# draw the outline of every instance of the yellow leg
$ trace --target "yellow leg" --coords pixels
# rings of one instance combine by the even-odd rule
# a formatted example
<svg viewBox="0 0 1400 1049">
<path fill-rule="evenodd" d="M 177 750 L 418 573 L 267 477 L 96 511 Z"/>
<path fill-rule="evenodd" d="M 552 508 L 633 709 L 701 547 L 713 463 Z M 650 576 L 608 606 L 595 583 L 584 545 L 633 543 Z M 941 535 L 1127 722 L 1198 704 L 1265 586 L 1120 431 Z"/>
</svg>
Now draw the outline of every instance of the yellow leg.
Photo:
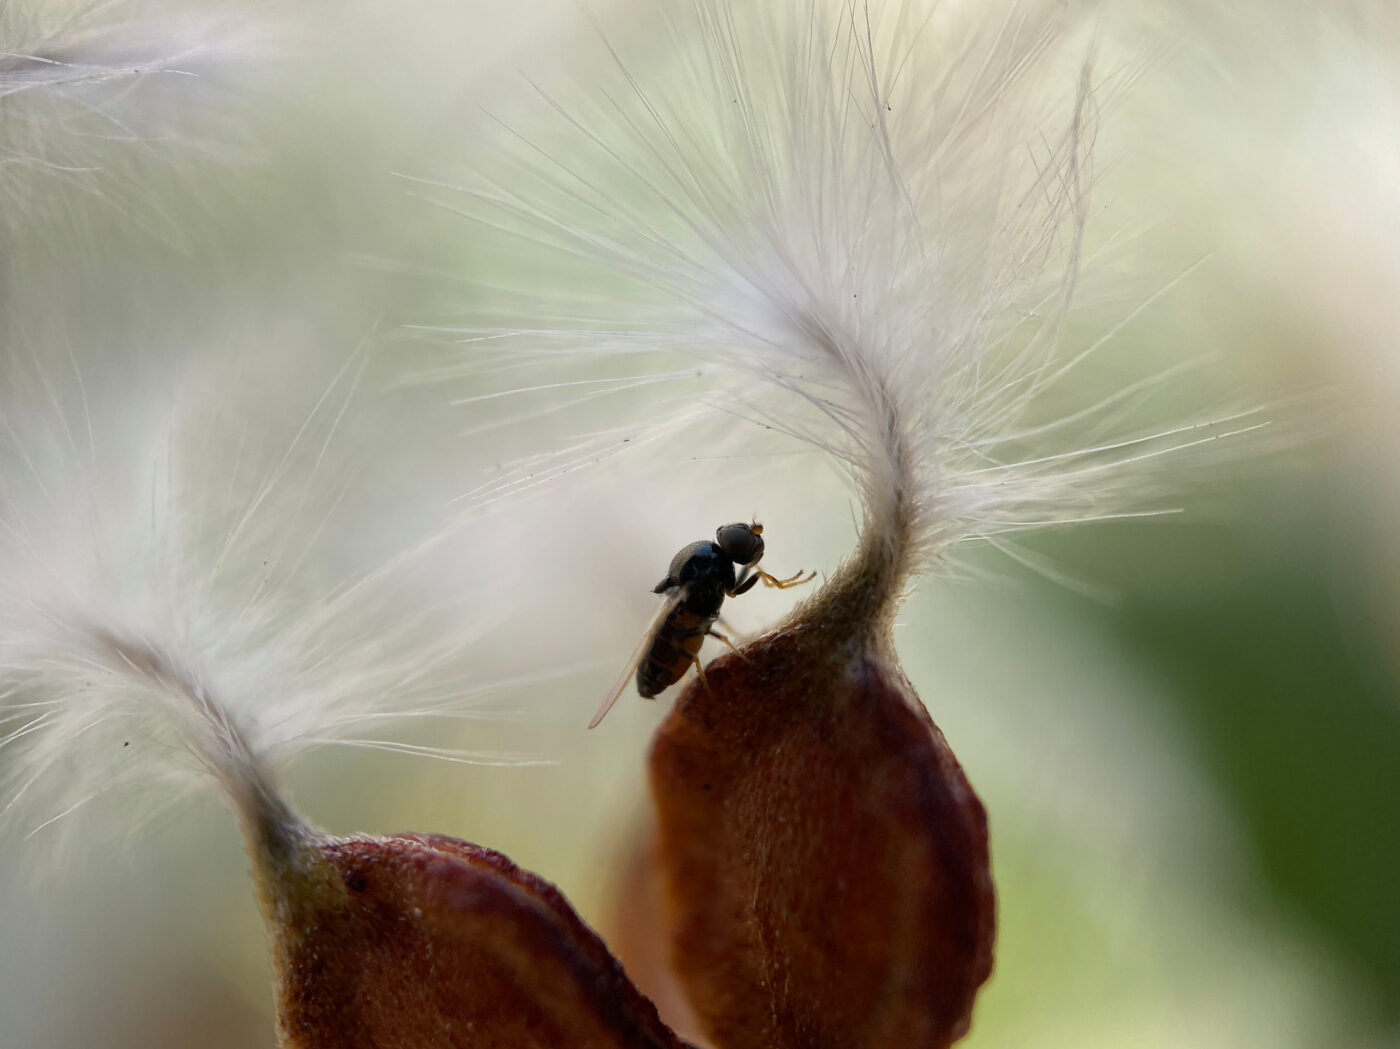
<svg viewBox="0 0 1400 1049">
<path fill-rule="evenodd" d="M 729 637 L 712 629 L 708 631 L 709 635 L 718 639 L 728 646 L 735 655 L 742 659 L 747 659 L 748 657 L 736 647 Z"/>
<path fill-rule="evenodd" d="M 716 621 L 716 625 L 720 626 L 724 631 L 732 636 L 737 636 L 741 644 L 746 643 L 751 639 L 752 635 L 741 632 L 722 616 L 718 616 Z"/>
<path fill-rule="evenodd" d="M 760 569 L 756 569 L 757 574 L 765 586 L 773 588 L 784 589 L 801 585 L 811 581 L 818 574 L 814 571 L 804 577 L 801 570 L 786 579 L 779 579 Z"/>
<path fill-rule="evenodd" d="M 706 677 L 700 660 L 698 656 L 690 656 L 694 665 L 700 680 L 707 692 L 711 690 Z"/>
</svg>

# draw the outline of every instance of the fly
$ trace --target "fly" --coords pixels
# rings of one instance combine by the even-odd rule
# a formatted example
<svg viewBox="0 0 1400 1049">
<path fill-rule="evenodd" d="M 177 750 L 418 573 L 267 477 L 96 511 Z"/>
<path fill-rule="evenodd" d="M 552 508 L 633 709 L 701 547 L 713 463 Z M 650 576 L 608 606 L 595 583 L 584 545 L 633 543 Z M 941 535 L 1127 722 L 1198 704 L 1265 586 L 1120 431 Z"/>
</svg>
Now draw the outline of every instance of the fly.
<svg viewBox="0 0 1400 1049">
<path fill-rule="evenodd" d="M 645 698 L 652 698 L 679 680 L 693 664 L 704 683 L 699 654 L 705 636 L 713 636 L 734 648 L 729 638 L 713 629 L 725 597 L 742 595 L 758 583 L 782 589 L 809 582 L 816 573 L 804 576 L 800 571 L 787 579 L 778 579 L 757 567 L 764 553 L 762 525 L 737 523 L 719 527 L 714 540 L 701 540 L 684 547 L 674 556 L 667 575 L 653 590 L 665 597 L 620 677 L 587 727 L 596 727 L 613 706 L 634 674 L 638 693 Z"/>
</svg>

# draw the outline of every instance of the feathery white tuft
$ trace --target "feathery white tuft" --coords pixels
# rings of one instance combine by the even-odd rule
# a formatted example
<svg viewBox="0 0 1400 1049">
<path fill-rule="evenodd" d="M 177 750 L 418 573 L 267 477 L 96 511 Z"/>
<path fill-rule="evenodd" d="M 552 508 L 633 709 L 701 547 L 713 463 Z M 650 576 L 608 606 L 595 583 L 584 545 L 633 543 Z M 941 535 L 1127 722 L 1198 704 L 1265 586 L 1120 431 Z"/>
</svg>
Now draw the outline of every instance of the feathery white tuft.
<svg viewBox="0 0 1400 1049">
<path fill-rule="evenodd" d="M 0 406 L 0 810 L 9 826 L 33 835 L 59 820 L 50 835 L 71 824 L 94 834 L 94 821 L 62 819 L 84 806 L 118 805 L 120 832 L 200 782 L 221 788 L 245 823 L 281 806 L 275 792 L 280 772 L 296 755 L 323 744 L 341 744 L 461 760 L 514 761 L 507 755 L 479 755 L 408 743 L 383 735 L 388 724 L 402 719 L 464 716 L 482 690 L 466 660 L 471 643 L 494 619 L 451 622 L 441 608 L 425 609 L 412 552 L 366 572 L 331 539 L 344 540 L 338 505 L 355 480 L 355 452 L 338 445 L 343 420 L 353 409 L 360 360 L 349 362 L 305 413 L 291 437 L 277 434 L 287 417 L 267 405 L 286 401 L 270 392 L 241 405 L 225 371 L 202 392 L 185 380 L 168 402 L 137 380 L 92 390 L 71 370 L 67 380 L 12 360 L 4 368 L 6 403 Z M 246 369 L 240 376 L 250 397 L 260 384 Z M 278 382 L 303 373 L 281 369 Z"/>
<path fill-rule="evenodd" d="M 1078 271 L 1096 117 L 1096 91 L 1063 3 L 942 4 L 897 0 L 782 0 L 761 4 L 661 1 L 643 6 L 665 24 L 640 55 L 628 52 L 620 29 L 601 30 L 613 65 L 564 88 L 538 87 L 546 113 L 505 117 L 480 183 L 461 188 L 464 198 L 435 197 L 491 225 L 580 263 L 554 290 L 534 281 L 517 302 L 533 323 L 510 322 L 510 298 L 492 293 L 493 311 L 467 332 L 475 357 L 559 360 L 564 353 L 676 354 L 730 380 L 725 407 L 830 451 L 850 466 L 866 506 L 861 550 L 884 563 L 895 586 L 957 540 L 1130 512 L 1152 491 L 1137 465 L 1152 455 L 1216 439 L 1228 423 L 1104 439 L 1102 427 L 1144 390 L 1141 384 L 1061 418 L 1044 418 L 1044 403 L 1096 347 L 1058 357 L 1062 325 Z M 697 406 L 692 368 L 690 385 L 672 400 L 654 399 L 669 427 Z"/>
<path fill-rule="evenodd" d="M 163 236 L 175 235 L 174 223 L 150 192 L 150 182 L 161 170 L 176 171 L 191 161 L 227 160 L 237 154 L 236 140 L 243 134 L 228 117 L 228 83 L 272 61 L 290 28 L 254 8 L 242 8 L 236 17 L 193 3 L 150 4 L 140 0 L 121 0 L 73 5 L 9 0 L 0 3 L 0 203 L 0 224 L 13 229 L 32 227 L 40 217 L 70 220 L 76 201 L 92 199 Z"/>
</svg>

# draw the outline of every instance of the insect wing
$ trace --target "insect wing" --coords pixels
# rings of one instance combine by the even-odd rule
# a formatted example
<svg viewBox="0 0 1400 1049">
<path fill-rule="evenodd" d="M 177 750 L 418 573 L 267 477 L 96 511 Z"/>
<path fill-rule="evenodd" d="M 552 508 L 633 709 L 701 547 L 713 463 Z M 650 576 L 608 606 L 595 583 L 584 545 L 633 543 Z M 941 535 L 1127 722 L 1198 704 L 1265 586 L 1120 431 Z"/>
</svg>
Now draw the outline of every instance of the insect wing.
<svg viewBox="0 0 1400 1049">
<path fill-rule="evenodd" d="M 686 587 L 678 586 L 667 592 L 661 604 L 638 644 L 630 656 L 619 678 L 600 706 L 587 727 L 592 730 L 604 719 L 636 672 L 638 667 L 650 648 L 658 632 L 668 617 L 686 597 Z"/>
</svg>

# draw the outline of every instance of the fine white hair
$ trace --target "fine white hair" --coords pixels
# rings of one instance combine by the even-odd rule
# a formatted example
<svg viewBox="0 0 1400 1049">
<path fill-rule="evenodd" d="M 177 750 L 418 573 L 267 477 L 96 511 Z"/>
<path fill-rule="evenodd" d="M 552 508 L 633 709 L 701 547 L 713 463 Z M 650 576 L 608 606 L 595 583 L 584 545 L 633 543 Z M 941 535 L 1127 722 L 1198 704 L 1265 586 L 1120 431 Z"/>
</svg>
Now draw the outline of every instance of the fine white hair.
<svg viewBox="0 0 1400 1049">
<path fill-rule="evenodd" d="M 151 184 L 171 177 L 196 187 L 202 175 L 247 158 L 246 129 L 234 113 L 232 84 L 250 85 L 276 61 L 292 31 L 285 17 L 244 4 L 235 16 L 192 0 L 108 0 L 104 2 L 46 3 L 41 0 L 0 1 L 0 229 L 9 237 L 11 251 L 34 233 L 49 239 L 84 232 L 83 205 L 119 216 L 135 227 L 170 243 L 183 241 L 181 225 Z"/>
<path fill-rule="evenodd" d="M 609 66 L 567 85 L 535 84 L 541 107 L 500 117 L 496 135 L 484 134 L 476 182 L 424 189 L 433 199 L 580 264 L 551 287 L 534 278 L 515 300 L 503 289 L 463 332 L 472 349 L 468 372 L 482 361 L 539 359 L 556 372 L 565 356 L 677 354 L 690 364 L 656 376 L 710 374 L 729 389 L 728 409 L 825 449 L 849 466 L 865 507 L 860 556 L 881 564 L 891 591 L 957 541 L 1133 512 L 1153 491 L 1140 466 L 1149 457 L 1212 440 L 1231 430 L 1233 419 L 1127 435 L 1106 430 L 1153 378 L 1051 419 L 1042 403 L 1109 335 L 1065 355 L 1060 335 L 1079 269 L 1100 94 L 1074 11 L 1064 3 L 940 4 L 908 0 L 778 0 L 762 4 L 657 1 L 644 49 L 629 49 L 622 23 L 600 29 Z M 663 433 L 687 423 L 697 412 L 692 403 L 653 398 Z M 619 447 L 610 431 L 559 462 L 565 470 Z M 533 322 L 511 321 L 513 307 Z"/>
<path fill-rule="evenodd" d="M 490 689 L 476 676 L 470 657 L 474 640 L 500 620 L 463 608 L 457 618 L 423 581 L 426 555 L 453 534 L 450 523 L 383 561 L 344 549 L 372 521 L 348 520 L 340 503 L 359 481 L 356 445 L 343 432 L 357 405 L 364 355 L 355 354 L 317 390 L 313 366 L 283 367 L 263 378 L 285 387 L 274 393 L 253 366 L 207 366 L 208 377 L 142 382 L 169 365 L 159 360 L 129 379 L 86 381 L 76 362 L 15 356 L 0 365 L 0 697 L 0 821 L 11 831 L 66 845 L 70 825 L 90 838 L 104 824 L 124 832 L 201 784 L 220 789 L 246 827 L 269 817 L 296 822 L 277 794 L 281 772 L 292 759 L 313 747 L 336 744 L 458 760 L 519 763 L 517 757 L 408 743 L 387 730 L 406 720 L 470 716 Z M 104 809 L 107 820 L 65 818 L 85 808 Z"/>
</svg>

